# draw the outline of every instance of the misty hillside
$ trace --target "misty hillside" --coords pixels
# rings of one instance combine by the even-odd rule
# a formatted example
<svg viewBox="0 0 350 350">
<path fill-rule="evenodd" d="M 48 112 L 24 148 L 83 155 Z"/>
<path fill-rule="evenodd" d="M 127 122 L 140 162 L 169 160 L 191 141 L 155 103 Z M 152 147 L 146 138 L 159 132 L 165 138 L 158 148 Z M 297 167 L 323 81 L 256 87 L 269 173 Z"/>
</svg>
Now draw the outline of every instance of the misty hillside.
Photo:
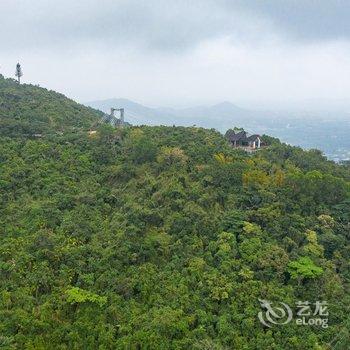
<svg viewBox="0 0 350 350">
<path fill-rule="evenodd" d="M 136 125 L 179 125 L 188 126 L 195 125 L 207 128 L 214 128 L 223 133 L 228 129 L 234 126 L 243 127 L 253 133 L 268 134 L 279 138 L 283 141 L 293 145 L 300 146 L 306 149 L 321 149 L 330 159 L 339 160 L 350 159 L 350 118 L 348 114 L 339 112 L 332 113 L 328 112 L 285 112 L 252 110 L 241 108 L 229 102 L 225 102 L 211 106 L 201 106 L 181 109 L 169 108 L 150 108 L 126 99 L 110 99 L 101 101 L 89 102 L 85 105 L 107 112 L 113 106 L 124 107 L 126 112 L 126 119 Z"/>
<path fill-rule="evenodd" d="M 171 108 L 151 108 L 127 99 L 110 99 L 99 101 L 87 102 L 86 105 L 103 111 L 108 112 L 112 106 L 119 106 L 125 108 L 126 117 L 133 123 L 137 124 L 156 125 L 180 125 L 187 126 L 196 125 L 209 128 L 215 128 L 221 131 L 227 130 L 231 126 L 233 121 L 239 124 L 245 124 L 251 120 L 252 122 L 264 118 L 264 113 L 247 110 L 240 108 L 229 102 L 225 102 L 211 106 L 201 106 L 190 108 L 177 109 Z"/>
</svg>

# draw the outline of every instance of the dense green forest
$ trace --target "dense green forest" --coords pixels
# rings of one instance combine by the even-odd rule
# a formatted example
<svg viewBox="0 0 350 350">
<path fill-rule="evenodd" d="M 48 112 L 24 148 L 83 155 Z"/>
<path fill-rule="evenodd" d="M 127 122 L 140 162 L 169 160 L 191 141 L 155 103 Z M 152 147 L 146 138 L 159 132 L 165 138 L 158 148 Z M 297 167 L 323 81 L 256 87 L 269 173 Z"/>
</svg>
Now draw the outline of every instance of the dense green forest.
<svg viewBox="0 0 350 350">
<path fill-rule="evenodd" d="M 350 167 L 329 162 L 319 151 L 306 151 L 280 143 L 275 139 L 264 137 L 271 146 L 252 155 L 230 147 L 223 136 L 213 129 L 174 127 L 130 127 L 116 130 L 102 124 L 95 135 L 88 135 L 87 130 L 100 116 L 99 112 L 79 105 L 59 94 L 29 85 L 19 85 L 0 76 L 0 349 L 185 349 L 222 350 L 231 349 L 350 349 L 350 303 L 349 285 L 350 277 Z M 328 328 L 311 325 L 298 325 L 294 322 L 266 327 L 257 319 L 261 308 L 259 299 L 286 303 L 294 309 L 297 301 L 328 301 Z"/>
<path fill-rule="evenodd" d="M 9 136 L 16 137 L 21 136 L 30 137 L 37 134 L 55 132 L 62 132 L 90 126 L 93 121 L 102 116 L 101 112 L 92 109 L 78 104 L 62 95 L 53 91 L 49 91 L 38 86 L 28 85 L 18 85 L 17 81 L 10 79 L 5 79 L 0 73 L 0 136 Z"/>
</svg>

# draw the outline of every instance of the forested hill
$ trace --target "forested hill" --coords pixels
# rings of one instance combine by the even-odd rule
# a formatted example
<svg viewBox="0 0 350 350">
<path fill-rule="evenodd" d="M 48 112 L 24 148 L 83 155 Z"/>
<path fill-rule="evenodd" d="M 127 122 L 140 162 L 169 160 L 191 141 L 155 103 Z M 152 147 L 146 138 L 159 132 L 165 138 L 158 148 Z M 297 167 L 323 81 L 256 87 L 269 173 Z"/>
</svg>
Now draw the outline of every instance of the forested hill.
<svg viewBox="0 0 350 350">
<path fill-rule="evenodd" d="M 275 142 L 267 149 L 252 155 L 230 148 L 222 135 L 214 130 L 179 127 L 133 127 L 115 130 L 101 125 L 95 135 L 68 132 L 38 139 L 13 136 L 15 129 L 1 127 L 0 154 L 0 347 L 6 349 L 236 349 L 293 349 L 298 350 L 349 349 L 350 213 L 350 168 L 327 161 L 318 151 L 306 151 Z M 81 107 L 57 94 L 33 87 L 17 87 L 1 80 L 10 86 L 2 89 L 0 111 L 2 126 L 15 120 L 18 128 L 28 128 L 34 114 L 28 105 L 33 95 L 43 98 L 35 101 L 39 125 L 60 128 L 63 120 L 73 127 L 95 117 L 95 112 Z M 317 301 L 328 301 L 328 327 L 296 324 L 295 319 L 286 324 L 266 327 L 259 321 L 258 314 L 262 310 L 259 299 L 288 304 L 296 315 L 298 301 L 309 301 L 313 312 Z"/>
<path fill-rule="evenodd" d="M 29 136 L 37 134 L 52 132 L 60 132 L 74 128 L 87 127 L 95 120 L 99 119 L 102 113 L 91 108 L 79 104 L 61 94 L 37 86 L 26 84 L 18 84 L 14 79 L 6 79 L 0 74 L 0 135 L 23 136 Z"/>
</svg>

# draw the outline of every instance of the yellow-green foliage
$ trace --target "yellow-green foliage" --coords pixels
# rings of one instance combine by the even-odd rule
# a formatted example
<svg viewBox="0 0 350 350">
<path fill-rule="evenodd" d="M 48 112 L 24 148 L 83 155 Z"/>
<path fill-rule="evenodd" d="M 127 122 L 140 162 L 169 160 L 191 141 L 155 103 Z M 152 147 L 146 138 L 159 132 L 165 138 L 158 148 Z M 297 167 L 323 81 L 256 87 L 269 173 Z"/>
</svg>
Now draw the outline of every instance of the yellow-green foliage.
<svg viewBox="0 0 350 350">
<path fill-rule="evenodd" d="M 327 161 L 317 152 L 309 152 L 275 142 L 266 150 L 251 155 L 230 147 L 225 138 L 214 130 L 179 127 L 133 127 L 116 130 L 106 126 L 97 128 L 96 137 L 89 137 L 88 132 L 78 133 L 76 128 L 85 127 L 96 113 L 80 106 L 58 94 L 36 87 L 16 84 L 0 78 L 0 347 L 6 349 L 170 349 L 280 349 L 303 350 L 324 347 L 340 332 L 348 318 L 350 267 L 349 223 L 350 219 L 349 168 Z M 266 329 L 257 316 L 261 310 L 259 299 L 288 303 L 293 309 L 297 301 L 325 301 L 329 303 L 330 325 L 327 330 L 313 326 L 297 326 L 295 322 Z M 25 135 L 38 128 L 50 132 L 62 127 L 65 132 L 35 139 Z M 350 340 L 344 331 L 335 348 L 348 349 Z"/>
<path fill-rule="evenodd" d="M 100 296 L 94 293 L 85 290 L 78 287 L 73 287 L 65 291 L 67 292 L 66 293 L 67 297 L 67 302 L 68 302 L 72 304 L 78 303 L 77 304 L 88 302 L 96 303 L 101 307 L 107 303 L 107 298 L 104 296 Z"/>
</svg>

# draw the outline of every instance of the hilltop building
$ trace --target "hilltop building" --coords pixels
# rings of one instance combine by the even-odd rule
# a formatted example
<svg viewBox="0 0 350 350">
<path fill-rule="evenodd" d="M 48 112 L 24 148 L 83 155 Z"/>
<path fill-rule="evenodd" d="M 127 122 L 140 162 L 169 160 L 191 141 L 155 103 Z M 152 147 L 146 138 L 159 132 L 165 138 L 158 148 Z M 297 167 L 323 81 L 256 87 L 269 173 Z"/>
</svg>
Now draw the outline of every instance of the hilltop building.
<svg viewBox="0 0 350 350">
<path fill-rule="evenodd" d="M 241 148 L 247 151 L 253 151 L 259 149 L 264 146 L 264 145 L 261 139 L 260 135 L 256 134 L 250 135 L 245 131 L 244 130 L 236 131 L 231 129 L 226 132 L 225 136 L 233 147 L 236 148 Z"/>
</svg>

